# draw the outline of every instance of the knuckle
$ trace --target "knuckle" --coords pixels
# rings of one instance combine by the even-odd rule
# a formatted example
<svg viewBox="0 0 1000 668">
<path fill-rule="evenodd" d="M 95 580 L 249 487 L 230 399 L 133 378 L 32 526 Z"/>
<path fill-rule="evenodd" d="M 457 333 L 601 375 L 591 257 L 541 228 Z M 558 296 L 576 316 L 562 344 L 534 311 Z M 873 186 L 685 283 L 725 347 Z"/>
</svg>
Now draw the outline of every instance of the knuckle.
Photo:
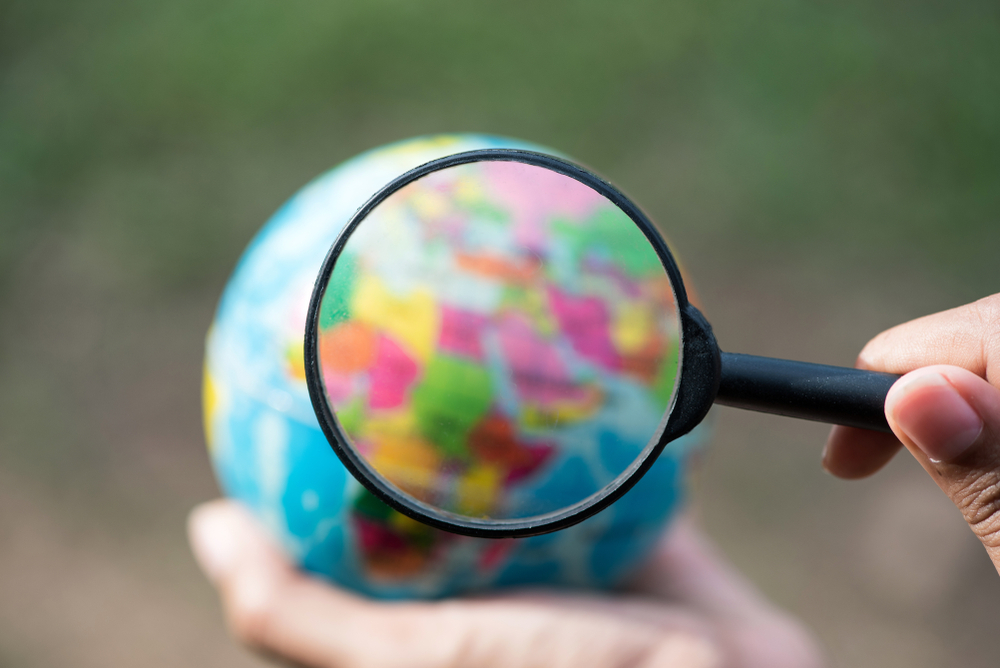
<svg viewBox="0 0 1000 668">
<path fill-rule="evenodd" d="M 538 662 L 546 653 L 546 647 L 559 644 L 557 626 L 552 615 L 546 614 L 527 606 L 512 606 L 496 607 L 487 605 L 475 606 L 446 603 L 436 623 L 449 631 L 439 634 L 448 641 L 437 643 L 438 651 L 432 666 L 446 668 L 465 668 L 470 666 L 517 665 L 547 665 L 548 661 Z M 512 635 L 519 640 L 513 644 L 509 640 Z"/>
<path fill-rule="evenodd" d="M 381 632 L 386 644 L 391 650 L 378 656 L 370 665 L 380 668 L 446 668 L 476 664 L 463 661 L 467 646 L 473 639 L 473 626 L 468 623 L 468 614 L 460 603 L 453 601 L 442 601 L 429 604 L 405 604 L 395 609 L 393 614 L 381 620 Z"/>
<path fill-rule="evenodd" d="M 991 371 L 996 374 L 996 368 L 991 368 L 1000 358 L 1000 293 L 980 299 L 971 306 L 971 316 L 975 321 L 975 328 L 979 334 L 978 341 L 981 359 L 985 362 L 988 380 Z"/>
<path fill-rule="evenodd" d="M 1000 548 L 1000 473 L 993 471 L 978 474 L 960 483 L 959 489 L 953 496 L 954 501 L 970 526 L 986 547 L 993 549 Z"/>
<path fill-rule="evenodd" d="M 886 366 L 884 362 L 885 352 L 887 348 L 886 342 L 891 335 L 892 330 L 887 330 L 877 335 L 873 338 L 863 347 L 856 360 L 856 367 L 863 369 L 874 370 L 879 370 Z"/>
<path fill-rule="evenodd" d="M 228 626 L 235 637 L 243 643 L 251 647 L 260 648 L 268 644 L 276 608 L 275 602 L 280 594 L 279 586 L 275 583 L 255 582 L 236 582 L 226 594 L 224 604 Z"/>
<path fill-rule="evenodd" d="M 1000 323 L 1000 293 L 979 299 L 971 305 L 972 309 L 985 324 L 995 325 Z"/>
<path fill-rule="evenodd" d="M 984 340 L 1000 328 L 1000 295 L 994 295 L 979 300 L 970 305 L 969 312 L 969 316 L 972 320 L 977 334 Z"/>
<path fill-rule="evenodd" d="M 249 646 L 256 647 L 266 644 L 267 630 L 269 613 L 265 608 L 253 606 L 235 605 L 229 609 L 228 614 L 229 626 L 234 636 L 243 643 Z"/>
<path fill-rule="evenodd" d="M 439 644 L 439 653 L 436 658 L 437 665 L 449 668 L 459 668 L 472 665 L 488 665 L 492 661 L 500 659 L 503 648 L 496 645 L 497 633 L 478 633 L 478 624 L 469 624 L 469 613 L 473 612 L 478 621 L 495 627 L 503 624 L 502 614 L 486 611 L 482 608 L 468 610 L 462 606 L 453 602 L 447 602 L 440 609 L 440 616 L 437 621 L 447 632 L 448 642 Z"/>
</svg>

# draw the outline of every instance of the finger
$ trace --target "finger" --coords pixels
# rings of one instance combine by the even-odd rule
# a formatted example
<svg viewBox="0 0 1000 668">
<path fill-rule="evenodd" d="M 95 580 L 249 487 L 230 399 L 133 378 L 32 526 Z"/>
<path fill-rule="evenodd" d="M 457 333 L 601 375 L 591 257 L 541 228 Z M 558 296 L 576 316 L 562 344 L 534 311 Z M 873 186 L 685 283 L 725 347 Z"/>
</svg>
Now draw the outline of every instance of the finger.
<svg viewBox="0 0 1000 668">
<path fill-rule="evenodd" d="M 892 387 L 886 401 L 886 415 L 893 430 L 955 504 L 988 551 L 1000 571 L 1000 391 L 975 373 L 959 367 L 938 365 L 920 369 L 905 376 Z"/>
<path fill-rule="evenodd" d="M 699 638 L 681 635 L 672 635 L 665 638 L 639 662 L 635 664 L 636 668 L 720 668 L 724 665 L 717 649 Z"/>
<path fill-rule="evenodd" d="M 675 521 L 651 558 L 632 578 L 631 585 L 635 590 L 655 595 L 660 598 L 682 603 L 704 612 L 751 617 L 758 615 L 762 609 L 772 609 L 770 604 L 756 588 L 723 559 L 715 547 L 704 537 L 690 517 L 682 516 Z"/>
<path fill-rule="evenodd" d="M 816 641 L 799 622 L 772 604 L 747 580 L 727 562 L 688 516 L 678 519 L 653 557 L 637 574 L 633 584 L 636 589 L 704 611 L 717 625 L 716 637 L 741 668 L 810 668 L 823 665 Z"/>
<path fill-rule="evenodd" d="M 556 590 L 542 590 L 533 588 L 526 590 L 514 590 L 477 598 L 478 601 L 502 603 L 525 603 L 565 611 L 575 611 L 612 616 L 618 621 L 635 623 L 657 627 L 665 631 L 680 632 L 690 636 L 710 636 L 712 631 L 704 615 L 681 602 L 666 603 L 661 599 L 640 594 L 624 593 L 607 594 Z"/>
<path fill-rule="evenodd" d="M 269 573 L 279 573 L 290 576 L 293 568 L 279 549 L 267 535 L 262 532 L 243 507 L 236 502 L 220 499 L 197 506 L 190 514 L 188 522 L 189 541 L 197 561 L 206 575 L 213 584 L 222 584 L 236 570 L 251 560 L 259 562 L 258 568 Z"/>
<path fill-rule="evenodd" d="M 934 364 L 944 364 L 962 367 L 1000 386 L 1000 295 L 995 295 L 970 304 L 908 322 L 879 334 L 864 347 L 857 360 L 858 368 L 901 374 Z M 823 465 L 832 474 L 842 478 L 855 479 L 872 474 L 888 463 L 901 446 L 894 436 L 837 426 L 830 434 L 823 456 Z"/>
<path fill-rule="evenodd" d="M 197 558 L 220 591 L 233 632 L 250 646 L 309 666 L 364 668 L 431 668 L 457 666 L 468 668 L 546 668 L 633 665 L 660 666 L 656 663 L 642 663 L 657 652 L 691 654 L 691 668 L 706 668 L 717 665 L 718 654 L 709 640 L 694 634 L 670 632 L 653 625 L 623 623 L 611 616 L 582 609 L 561 609 L 528 601 L 446 601 L 434 603 L 374 603 L 297 573 L 244 510 L 232 502 L 215 502 L 197 509 L 190 518 L 190 533 Z M 703 648 L 700 653 L 691 649 L 695 644 Z M 697 663 L 698 655 L 711 658 Z"/>
<path fill-rule="evenodd" d="M 788 615 L 758 598 L 751 612 L 745 609 L 739 612 L 726 608 L 711 615 L 693 608 L 688 603 L 675 600 L 667 602 L 660 598 L 619 596 L 613 597 L 554 594 L 519 594 L 504 596 L 501 600 L 532 600 L 563 611 L 582 611 L 599 613 L 606 618 L 654 626 L 662 630 L 663 638 L 649 653 L 643 667 L 661 666 L 665 667 L 703 665 L 690 658 L 683 657 L 716 656 L 722 665 L 743 668 L 814 668 L 824 665 L 815 641 L 801 624 Z M 706 658 L 705 665 L 717 665 Z"/>
<path fill-rule="evenodd" d="M 988 380 L 995 385 L 1000 385 L 1000 297 L 1000 293 L 970 304 L 910 321 L 879 334 L 864 347 L 858 359 L 859 368 L 902 374 L 930 365 L 941 364 L 962 367 Z"/>
<path fill-rule="evenodd" d="M 832 429 L 822 456 L 822 464 L 827 471 L 838 477 L 848 479 L 857 479 L 869 476 L 880 469 L 891 460 L 902 446 L 896 435 L 837 425 Z"/>
<path fill-rule="evenodd" d="M 189 537 L 197 560 L 208 577 L 219 590 L 227 620 L 234 635 L 250 647 L 268 653 L 275 653 L 309 666 L 337 665 L 337 661 L 348 658 L 352 644 L 346 630 L 366 605 L 363 600 L 332 588 L 328 589 L 297 572 L 278 548 L 243 508 L 235 502 L 220 500 L 196 508 L 189 517 Z"/>
</svg>

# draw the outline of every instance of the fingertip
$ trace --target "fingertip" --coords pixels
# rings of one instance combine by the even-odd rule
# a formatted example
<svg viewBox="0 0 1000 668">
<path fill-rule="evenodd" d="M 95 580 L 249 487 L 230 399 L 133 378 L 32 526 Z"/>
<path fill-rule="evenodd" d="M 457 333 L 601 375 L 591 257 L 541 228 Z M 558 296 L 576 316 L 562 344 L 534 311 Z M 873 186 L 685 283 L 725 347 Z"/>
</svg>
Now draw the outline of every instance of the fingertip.
<svg viewBox="0 0 1000 668">
<path fill-rule="evenodd" d="M 783 613 L 778 613 L 766 618 L 759 618 L 754 623 L 731 629 L 731 642 L 735 645 L 736 651 L 745 661 L 740 666 L 748 666 L 774 668 L 821 668 L 826 665 L 820 643 L 810 630 L 799 621 Z"/>
<path fill-rule="evenodd" d="M 985 426 L 1000 424 L 1000 392 L 980 376 L 966 369 L 948 365 L 935 365 L 916 370 L 905 375 L 891 388 L 886 400 L 886 415 L 894 431 L 933 462 L 953 461 L 972 451 L 975 444 L 979 442 Z"/>
<path fill-rule="evenodd" d="M 240 641 L 252 647 L 265 647 L 271 643 L 276 615 L 280 614 L 282 599 L 287 597 L 290 580 L 286 571 L 269 568 L 265 565 L 249 560 L 232 571 L 221 587 L 223 605 L 230 630 Z"/>
<path fill-rule="evenodd" d="M 188 518 L 188 534 L 193 553 L 197 562 L 208 579 L 216 585 L 234 568 L 239 551 L 239 532 L 230 502 L 223 500 L 217 500 L 200 505 L 192 510 Z"/>
<path fill-rule="evenodd" d="M 202 504 L 191 511 L 188 520 L 188 533 L 193 553 L 199 565 L 210 581 L 217 585 L 232 575 L 244 561 L 259 565 L 277 564 L 283 567 L 287 566 L 285 558 L 257 522 L 242 505 L 231 500 L 220 499 Z"/>
</svg>

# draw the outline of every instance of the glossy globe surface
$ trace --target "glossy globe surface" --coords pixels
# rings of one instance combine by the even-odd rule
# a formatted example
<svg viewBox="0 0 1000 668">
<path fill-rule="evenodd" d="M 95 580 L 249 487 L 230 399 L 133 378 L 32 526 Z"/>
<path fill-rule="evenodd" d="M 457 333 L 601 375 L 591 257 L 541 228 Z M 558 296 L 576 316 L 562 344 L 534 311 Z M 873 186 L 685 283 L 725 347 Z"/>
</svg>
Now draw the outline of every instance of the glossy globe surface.
<svg viewBox="0 0 1000 668">
<path fill-rule="evenodd" d="M 505 490 L 515 483 L 525 507 L 551 508 L 595 483 L 593 471 L 636 456 L 668 403 L 676 371 L 676 324 L 672 321 L 670 293 L 656 270 L 656 257 L 630 236 L 624 265 L 601 261 L 609 232 L 608 215 L 592 197 L 570 193 L 546 243 L 556 255 L 573 258 L 574 271 L 585 266 L 593 294 L 569 294 L 558 280 L 539 280 L 539 266 L 451 247 L 447 262 L 458 262 L 471 278 L 460 285 L 447 280 L 438 292 L 388 289 L 400 262 L 388 273 L 364 269 L 363 252 L 341 265 L 343 290 L 328 290 L 320 347 L 326 346 L 325 383 L 346 429 L 378 452 L 378 461 L 411 483 L 458 469 L 459 511 L 516 513 Z M 648 552 L 681 502 L 687 459 L 698 432 L 670 444 L 645 477 L 615 505 L 578 525 L 552 534 L 517 540 L 464 538 L 426 527 L 384 506 L 345 471 L 320 430 L 306 390 L 302 350 L 307 304 L 324 256 L 353 213 L 378 190 L 408 169 L 446 155 L 481 148 L 518 148 L 553 153 L 531 144 L 480 135 L 454 135 L 411 140 L 368 152 L 319 177 L 284 205 L 250 244 L 226 288 L 208 338 L 204 390 L 206 434 L 213 463 L 224 492 L 247 505 L 302 567 L 349 588 L 378 597 L 436 597 L 492 588 L 538 584 L 601 588 L 615 585 Z M 485 228 L 496 228 L 497 202 L 524 209 L 524 192 L 494 192 L 489 203 L 474 193 L 490 180 L 479 173 L 477 183 L 452 179 L 449 186 L 470 194 L 469 206 L 487 212 Z M 429 258 L 437 245 L 400 244 L 412 263 L 439 267 L 444 260 Z M 440 390 L 455 373 L 483 391 L 450 398 Z M 441 204 L 418 191 L 406 203 L 428 211 Z M 444 422 L 450 429 L 429 439 L 427 427 Z M 587 316 L 588 328 L 573 325 L 596 308 L 600 317 Z M 504 402 L 503 386 L 522 403 Z M 496 381 L 498 364 L 508 381 Z M 495 183 L 512 183 L 501 173 Z"/>
</svg>

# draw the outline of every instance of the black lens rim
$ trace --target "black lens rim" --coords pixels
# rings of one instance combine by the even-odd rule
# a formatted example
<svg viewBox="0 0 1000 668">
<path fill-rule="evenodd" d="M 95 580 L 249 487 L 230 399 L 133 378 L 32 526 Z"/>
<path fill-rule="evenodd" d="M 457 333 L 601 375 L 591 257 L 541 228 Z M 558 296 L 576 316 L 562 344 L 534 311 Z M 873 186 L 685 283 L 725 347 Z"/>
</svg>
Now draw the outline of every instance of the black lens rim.
<svg viewBox="0 0 1000 668">
<path fill-rule="evenodd" d="M 486 538 L 503 538 L 531 536 L 567 528 L 601 511 L 626 493 L 649 469 L 669 442 L 688 432 L 701 421 L 713 402 L 719 383 L 719 351 L 710 327 L 698 310 L 689 303 L 680 270 L 662 236 L 638 206 L 608 182 L 586 169 L 564 159 L 537 152 L 513 149 L 481 149 L 453 154 L 421 165 L 396 178 L 378 192 L 355 213 L 336 239 L 325 259 L 316 280 L 308 309 L 304 340 L 304 355 L 306 380 L 311 401 L 324 435 L 343 464 L 360 483 L 386 504 L 405 515 L 436 528 L 463 535 Z M 574 179 L 592 188 L 614 203 L 640 228 L 658 255 L 671 282 L 680 320 L 681 338 L 678 362 L 678 378 L 667 422 L 657 442 L 629 475 L 617 479 L 582 503 L 564 510 L 532 518 L 512 520 L 477 520 L 445 512 L 411 498 L 387 482 L 355 452 L 326 399 L 318 352 L 319 314 L 325 291 L 338 259 L 352 233 L 374 208 L 403 187 L 431 173 L 459 165 L 484 161 L 506 161 L 523 163 L 549 169 Z"/>
</svg>

